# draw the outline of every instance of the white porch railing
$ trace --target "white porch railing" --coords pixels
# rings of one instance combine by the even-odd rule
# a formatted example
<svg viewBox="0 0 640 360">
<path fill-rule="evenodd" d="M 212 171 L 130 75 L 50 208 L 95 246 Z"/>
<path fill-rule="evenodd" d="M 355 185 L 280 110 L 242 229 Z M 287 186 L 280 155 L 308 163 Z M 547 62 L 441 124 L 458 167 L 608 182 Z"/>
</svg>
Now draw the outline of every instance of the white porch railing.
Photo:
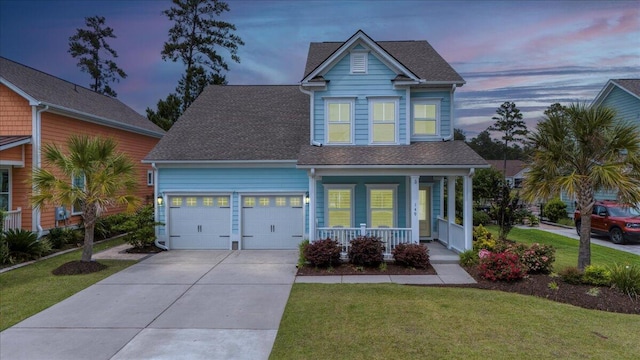
<svg viewBox="0 0 640 360">
<path fill-rule="evenodd" d="M 438 224 L 438 235 L 439 241 L 446 245 L 449 249 L 453 249 L 459 252 L 463 252 L 465 247 L 465 234 L 464 227 L 455 223 L 449 224 L 448 220 L 439 217 L 437 218 Z"/>
<path fill-rule="evenodd" d="M 4 213 L 4 219 L 3 228 L 4 230 L 17 229 L 21 228 L 21 220 L 22 222 L 21 213 L 21 208 L 17 208 L 17 210 L 9 211 Z"/>
<path fill-rule="evenodd" d="M 341 256 L 346 259 L 350 245 L 350 241 L 360 236 L 378 237 L 383 242 L 385 259 L 392 258 L 392 251 L 398 244 L 405 243 L 412 243 L 411 228 L 366 228 L 366 225 L 359 228 L 317 228 L 316 235 L 316 239 L 324 239 L 329 238 L 338 242 L 341 247 Z"/>
</svg>

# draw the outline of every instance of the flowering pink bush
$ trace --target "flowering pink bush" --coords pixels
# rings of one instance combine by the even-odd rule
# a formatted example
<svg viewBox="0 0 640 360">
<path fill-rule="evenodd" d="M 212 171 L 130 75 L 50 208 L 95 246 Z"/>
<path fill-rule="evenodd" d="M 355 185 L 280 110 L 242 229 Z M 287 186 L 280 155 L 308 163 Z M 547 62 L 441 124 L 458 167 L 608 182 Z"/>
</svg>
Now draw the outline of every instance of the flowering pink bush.
<svg viewBox="0 0 640 360">
<path fill-rule="evenodd" d="M 516 254 L 506 251 L 504 252 L 487 254 L 484 258 L 480 258 L 479 270 L 482 277 L 492 281 L 514 281 L 522 279 L 527 271 Z"/>
<path fill-rule="evenodd" d="M 492 252 L 486 249 L 481 249 L 478 254 L 478 257 L 481 259 L 487 257 Z"/>
<path fill-rule="evenodd" d="M 551 273 L 553 264 L 555 260 L 555 248 L 552 246 L 535 243 L 520 255 L 520 259 L 527 270 L 527 273 L 532 274 L 538 273 L 547 274 Z"/>
</svg>

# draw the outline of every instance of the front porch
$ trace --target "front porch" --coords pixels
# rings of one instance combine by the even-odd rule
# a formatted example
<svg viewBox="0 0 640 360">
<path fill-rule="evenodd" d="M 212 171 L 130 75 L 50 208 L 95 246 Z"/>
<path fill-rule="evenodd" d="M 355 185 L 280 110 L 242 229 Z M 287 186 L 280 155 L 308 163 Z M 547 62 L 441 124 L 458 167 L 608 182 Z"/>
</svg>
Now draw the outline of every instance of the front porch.
<svg viewBox="0 0 640 360">
<path fill-rule="evenodd" d="M 17 208 L 16 210 L 8 211 L 4 213 L 3 224 L 3 230 L 5 231 L 13 229 L 20 229 L 22 222 L 22 208 Z"/>
</svg>

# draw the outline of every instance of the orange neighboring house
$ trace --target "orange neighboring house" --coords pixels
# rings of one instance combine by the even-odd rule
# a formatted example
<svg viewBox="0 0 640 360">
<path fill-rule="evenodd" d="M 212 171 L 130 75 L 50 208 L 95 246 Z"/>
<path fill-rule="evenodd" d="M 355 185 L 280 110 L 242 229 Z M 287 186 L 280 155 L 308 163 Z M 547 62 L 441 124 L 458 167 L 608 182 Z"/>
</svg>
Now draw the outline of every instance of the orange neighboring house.
<svg viewBox="0 0 640 360">
<path fill-rule="evenodd" d="M 35 209 L 30 204 L 32 189 L 28 182 L 33 169 L 42 165 L 41 150 L 44 144 L 57 144 L 63 147 L 71 134 L 110 137 L 118 142 L 119 150 L 127 154 L 135 164 L 139 180 L 138 195 L 145 202 L 152 202 L 154 174 L 151 165 L 140 163 L 165 133 L 162 129 L 120 101 L 4 58 L 0 57 L 0 210 L 5 212 L 5 228 L 23 228 L 42 234 L 53 227 L 76 225 L 81 219 L 80 213 L 69 203 Z M 108 209 L 110 213 L 121 212 L 123 208 Z M 64 207 L 65 211 L 56 206 Z"/>
</svg>

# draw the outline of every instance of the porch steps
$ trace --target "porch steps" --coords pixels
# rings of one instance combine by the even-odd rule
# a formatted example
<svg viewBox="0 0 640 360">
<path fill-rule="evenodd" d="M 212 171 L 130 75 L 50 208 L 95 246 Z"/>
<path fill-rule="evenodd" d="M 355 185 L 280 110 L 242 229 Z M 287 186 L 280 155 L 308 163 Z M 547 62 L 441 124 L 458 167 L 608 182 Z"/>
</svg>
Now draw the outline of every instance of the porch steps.
<svg viewBox="0 0 640 360">
<path fill-rule="evenodd" d="M 447 249 L 444 245 L 437 241 L 431 241 L 423 243 L 429 250 L 429 255 L 430 263 L 435 264 L 459 264 L 459 255 L 455 251 Z"/>
</svg>

